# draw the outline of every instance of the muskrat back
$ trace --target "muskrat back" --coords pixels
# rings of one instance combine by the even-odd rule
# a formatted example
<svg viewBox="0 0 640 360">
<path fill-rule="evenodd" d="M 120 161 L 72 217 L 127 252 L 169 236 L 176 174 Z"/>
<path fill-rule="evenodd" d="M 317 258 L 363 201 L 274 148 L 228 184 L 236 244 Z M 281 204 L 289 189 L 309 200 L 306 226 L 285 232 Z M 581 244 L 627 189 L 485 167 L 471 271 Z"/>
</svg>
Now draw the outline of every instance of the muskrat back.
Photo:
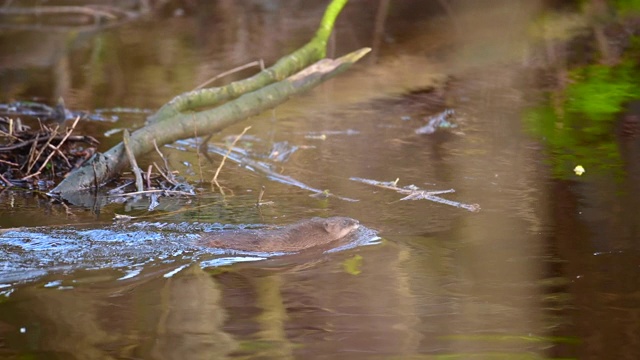
<svg viewBox="0 0 640 360">
<path fill-rule="evenodd" d="M 205 246 L 246 251 L 267 252 L 294 252 L 327 244 L 345 237 L 358 228 L 359 224 L 357 220 L 346 217 L 337 217 L 323 218 L 316 217 L 305 220 L 274 230 L 234 230 L 204 233 L 200 241 Z"/>
</svg>

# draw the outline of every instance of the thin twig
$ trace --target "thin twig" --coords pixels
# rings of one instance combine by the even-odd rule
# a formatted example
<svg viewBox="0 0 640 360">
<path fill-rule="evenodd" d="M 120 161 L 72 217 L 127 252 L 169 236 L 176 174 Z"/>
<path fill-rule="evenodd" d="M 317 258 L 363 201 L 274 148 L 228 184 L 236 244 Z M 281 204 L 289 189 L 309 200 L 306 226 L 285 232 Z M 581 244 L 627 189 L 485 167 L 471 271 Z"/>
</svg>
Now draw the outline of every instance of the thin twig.
<svg viewBox="0 0 640 360">
<path fill-rule="evenodd" d="M 18 165 L 19 167 L 19 164 L 4 160 L 1 160 L 0 158 L 0 163 L 5 163 L 11 166 L 17 167 Z"/>
<path fill-rule="evenodd" d="M 133 171 L 136 179 L 136 187 L 139 193 L 144 190 L 143 185 L 143 181 L 141 173 L 134 155 L 129 145 L 130 137 L 129 131 L 125 129 L 123 133 L 123 143 Z"/>
<path fill-rule="evenodd" d="M 402 188 L 397 187 L 398 178 L 393 182 L 385 182 L 355 177 L 350 178 L 350 180 L 356 181 L 382 188 L 391 190 L 407 195 L 399 200 L 418 200 L 423 199 L 432 201 L 456 207 L 465 209 L 472 212 L 476 212 L 480 211 L 480 204 L 467 204 L 445 199 L 436 195 L 447 193 L 452 193 L 456 191 L 454 189 L 433 191 L 422 190 L 413 185 L 406 186 Z"/>
<path fill-rule="evenodd" d="M 149 165 L 148 168 L 146 175 L 147 187 L 149 190 L 151 187 L 151 173 L 153 166 L 151 165 Z"/>
<path fill-rule="evenodd" d="M 64 159 L 68 167 L 71 168 L 72 166 L 67 157 L 63 152 L 52 145 L 48 143 L 48 147 L 52 149 L 52 151 L 56 152 L 58 155 Z"/>
<path fill-rule="evenodd" d="M 178 183 L 171 179 L 166 175 L 164 173 L 154 161 L 153 164 L 156 168 L 157 170 L 163 178 L 173 185 L 178 185 L 176 184 Z"/>
<path fill-rule="evenodd" d="M 98 9 L 93 9 L 88 6 L 37 6 L 32 8 L 18 7 L 8 7 L 0 8 L 0 13 L 4 15 L 33 15 L 37 16 L 45 14 L 76 14 L 90 15 L 96 17 L 102 16 L 107 18 L 114 19 L 118 18 L 113 13 Z"/>
<path fill-rule="evenodd" d="M 5 185 L 5 187 L 9 187 L 12 186 L 12 183 L 8 180 L 1 174 L 0 175 L 0 180 L 2 180 L 2 181 Z"/>
<path fill-rule="evenodd" d="M 263 202 L 262 199 L 264 195 L 266 187 L 263 185 L 260 190 L 256 206 L 261 207 L 259 206 L 272 205 L 275 204 L 271 201 Z"/>
<path fill-rule="evenodd" d="M 40 137 L 38 134 L 35 139 L 27 140 L 20 142 L 20 143 L 8 146 L 0 147 L 0 152 L 6 152 L 11 151 L 36 143 L 48 141 L 51 141 L 51 137 L 54 140 L 58 140 L 63 138 L 63 136 L 52 136 Z M 75 136 L 69 136 L 66 141 L 83 141 L 90 144 L 98 144 L 99 142 L 94 138 L 90 136 L 82 135 Z"/>
<path fill-rule="evenodd" d="M 265 192 L 265 186 L 263 185 L 260 190 L 257 202 L 257 206 L 258 205 L 261 203 L 263 196 Z"/>
<path fill-rule="evenodd" d="M 11 129 L 12 123 L 10 125 L 9 133 L 2 131 L 0 131 L 0 135 L 11 138 L 11 139 L 20 141 L 21 139 L 18 137 L 12 134 L 15 132 Z"/>
<path fill-rule="evenodd" d="M 201 89 L 210 84 L 216 80 L 223 77 L 234 73 L 251 67 L 256 66 L 263 64 L 261 59 L 260 61 L 255 61 L 232 69 L 224 72 L 210 79 L 199 85 L 194 89 L 192 90 L 197 90 Z"/>
<path fill-rule="evenodd" d="M 237 136 L 229 147 L 227 152 L 224 156 L 212 180 L 211 181 L 212 185 L 213 183 L 217 184 L 217 178 L 224 164 L 226 159 L 229 155 L 237 142 L 251 127 L 252 126 L 247 126 L 249 127 L 245 127 L 243 131 Z"/>
<path fill-rule="evenodd" d="M 35 156 L 32 156 L 32 151 L 34 150 L 34 146 L 30 151 L 30 155 L 28 164 L 26 174 L 30 174 L 33 167 L 42 154 L 51 144 L 50 144 L 58 129 L 57 126 L 53 131 L 53 136 L 49 136 L 45 145 L 41 149 L 41 150 L 36 153 Z M 40 173 L 41 169 L 47 164 L 50 157 L 54 155 L 56 151 L 52 151 L 47 158 L 43 163 L 40 169 L 33 174 L 29 176 L 29 177 Z M 37 140 L 34 144 L 37 150 Z M 26 179 L 26 177 L 22 179 Z"/>
<path fill-rule="evenodd" d="M 198 140 L 197 127 L 197 121 L 193 120 L 194 128 L 194 135 L 196 154 L 197 158 L 198 170 L 199 168 L 200 183 L 203 183 L 204 181 L 202 169 L 201 158 L 199 150 Z"/>
<path fill-rule="evenodd" d="M 166 179 L 170 182 L 175 185 L 177 183 L 173 180 L 173 176 L 169 167 L 168 161 L 166 158 L 160 150 L 157 145 L 155 138 L 154 137 L 153 142 L 155 149 L 159 155 L 162 159 L 164 164 L 165 170 L 167 172 L 167 176 L 165 176 L 165 180 Z M 164 175 L 162 171 L 161 172 L 159 168 L 156 164 L 156 169 L 157 167 L 160 172 L 160 173 Z M 167 178 L 170 177 L 171 179 Z"/>
<path fill-rule="evenodd" d="M 96 195 L 97 193 L 99 188 L 97 172 L 96 167 L 96 161 L 92 162 L 92 166 L 94 177 L 93 182 Z"/>
<path fill-rule="evenodd" d="M 53 131 L 53 136 L 49 136 L 49 137 L 46 143 L 41 149 L 42 150 L 38 151 L 34 157 L 30 159 L 27 169 L 26 173 L 28 174 L 32 171 L 31 170 L 37 161 L 45 150 L 50 144 L 53 138 L 57 133 L 58 129 L 57 125 Z M 44 165 L 48 162 L 46 161 L 45 161 L 43 165 Z"/>
<path fill-rule="evenodd" d="M 152 189 L 150 190 L 146 190 L 127 193 L 119 194 L 110 194 L 106 196 L 112 197 L 129 196 L 133 196 L 142 194 L 163 193 L 165 194 L 180 195 L 194 196 L 194 194 L 182 191 L 170 190 L 156 189 Z"/>
<path fill-rule="evenodd" d="M 134 181 L 128 181 L 123 184 L 119 186 L 108 191 L 107 193 L 111 195 L 116 194 L 118 194 L 118 192 L 130 185 L 134 183 Z"/>
<path fill-rule="evenodd" d="M 71 134 L 74 130 L 77 124 L 81 117 L 77 116 L 71 127 L 67 130 L 65 135 L 58 145 L 57 145 L 55 149 L 59 151 L 60 148 Z M 56 151 L 52 151 L 44 162 L 35 174 L 30 175 L 24 178 L 25 179 L 41 173 L 41 172 L 52 157 L 55 155 Z"/>
</svg>

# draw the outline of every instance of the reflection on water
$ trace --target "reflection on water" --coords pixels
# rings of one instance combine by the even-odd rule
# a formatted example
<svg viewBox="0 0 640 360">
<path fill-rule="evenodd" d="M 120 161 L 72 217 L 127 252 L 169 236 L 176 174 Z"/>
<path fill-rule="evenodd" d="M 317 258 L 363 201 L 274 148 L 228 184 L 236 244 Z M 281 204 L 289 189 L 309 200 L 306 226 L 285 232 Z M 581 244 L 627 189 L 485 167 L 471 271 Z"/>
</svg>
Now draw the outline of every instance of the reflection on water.
<svg viewBox="0 0 640 360">
<path fill-rule="evenodd" d="M 163 199 L 156 213 L 164 223 L 137 223 L 153 229 L 110 225 L 114 213 L 146 214 L 146 199 L 86 209 L 52 203 L 47 197 L 0 191 L 0 223 L 5 227 L 65 224 L 61 229 L 32 228 L 6 231 L 0 236 L 0 357 L 103 359 L 130 358 L 402 358 L 444 356 L 464 358 L 631 358 L 639 352 L 638 216 L 637 105 L 626 105 L 614 137 L 595 133 L 585 145 L 568 144 L 586 138 L 559 118 L 545 117 L 544 128 L 527 135 L 522 122 L 538 108 L 562 109 L 557 103 L 539 105 L 540 74 L 530 64 L 558 59 L 564 53 L 550 42 L 541 61 L 528 38 L 532 17 L 544 10 L 534 1 L 471 1 L 443 10 L 442 5 L 462 2 L 395 1 L 387 5 L 385 22 L 374 24 L 379 14 L 374 2 L 354 0 L 346 7 L 337 29 L 335 52 L 339 54 L 379 41 L 380 46 L 372 60 L 267 114 L 248 120 L 255 141 L 243 144 L 249 150 L 285 142 L 296 149 L 273 169 L 312 187 L 359 200 L 355 202 L 310 197 L 308 191 L 273 181 L 242 166 L 226 165 L 220 177 L 226 195 L 212 194 L 206 185 L 195 199 Z M 15 52 L 1 51 L 1 101 L 39 97 L 53 103 L 60 94 L 73 110 L 125 107 L 148 110 L 234 66 L 264 57 L 267 63 L 305 42 L 313 32 L 326 3 L 318 1 L 291 2 L 215 1 L 177 17 L 154 16 L 103 32 L 18 37 L 4 31 L 0 36 L 13 39 Z M 195 232 L 240 224 L 284 224 L 316 215 L 355 217 L 387 239 L 380 244 L 273 257 L 262 254 L 222 254 L 191 245 Z M 474 213 L 426 201 L 399 201 L 398 194 L 350 181 L 352 177 L 394 181 L 428 190 L 456 189 L 447 199 L 480 204 L 482 211 Z M 163 148 L 172 166 L 191 182 L 210 178 L 219 163 L 199 158 L 191 146 Z M 445 109 L 454 109 L 456 129 L 429 135 L 414 132 Z M 83 127 L 102 132 L 106 126 L 128 127 L 142 124 L 145 113 L 110 124 L 86 122 Z M 579 154 L 593 154 L 582 178 L 573 173 L 574 161 Z M 593 168 L 608 169 L 607 146 L 619 146 L 615 175 Z M 256 193 L 264 184 L 270 207 L 255 207 Z M 214 142 L 239 132 L 243 125 L 214 136 Z M 557 152 L 578 149 L 567 158 Z"/>
</svg>

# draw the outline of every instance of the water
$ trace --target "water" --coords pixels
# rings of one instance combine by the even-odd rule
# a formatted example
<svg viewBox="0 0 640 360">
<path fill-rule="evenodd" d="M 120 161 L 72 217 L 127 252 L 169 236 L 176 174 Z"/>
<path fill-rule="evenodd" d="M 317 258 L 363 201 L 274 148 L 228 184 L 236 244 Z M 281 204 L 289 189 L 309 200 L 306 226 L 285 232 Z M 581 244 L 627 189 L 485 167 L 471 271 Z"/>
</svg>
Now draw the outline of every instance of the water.
<svg viewBox="0 0 640 360">
<path fill-rule="evenodd" d="M 532 129 L 529 120 L 545 103 L 544 73 L 534 64 L 552 53 L 538 54 L 527 29 L 536 14 L 553 9 L 536 8 L 535 2 L 492 2 L 446 15 L 438 5 L 420 1 L 392 2 L 381 39 L 374 36 L 375 7 L 368 1 L 352 1 L 338 22 L 335 49 L 337 55 L 381 41 L 375 52 L 355 68 L 276 109 L 213 135 L 213 143 L 238 134 L 249 124 L 253 127 L 238 145 L 258 154 L 266 154 L 273 143 L 286 141 L 298 149 L 271 170 L 309 186 L 358 201 L 314 198 L 310 190 L 273 180 L 249 167 L 227 162 L 219 177 L 225 195 L 208 185 L 221 157 L 212 154 L 213 162 L 195 153 L 195 141 L 184 141 L 162 149 L 174 169 L 198 188 L 197 197 L 161 198 L 159 207 L 148 213 L 148 198 L 116 202 L 101 199 L 96 206 L 63 205 L 37 193 L 6 191 L 0 192 L 0 263 L 0 356 L 49 359 L 172 358 L 347 358 L 352 359 L 453 357 L 460 358 L 636 358 L 640 348 L 636 339 L 639 329 L 638 233 L 637 142 L 634 137 L 607 138 L 615 129 L 566 145 L 556 139 L 584 139 L 578 135 L 555 138 L 569 118 L 552 121 L 551 131 Z M 14 37 L 13 52 L 2 55 L 2 100 L 42 98 L 53 104 L 60 95 L 73 110 L 129 108 L 115 123 L 87 122 L 82 128 L 99 134 L 113 127 L 140 127 L 150 109 L 224 71 L 260 57 L 269 63 L 305 42 L 313 34 L 325 2 L 220 2 L 185 11 L 185 16 L 155 15 L 102 31 L 75 34 L 45 56 L 26 57 L 30 49 L 48 50 L 36 36 Z M 355 217 L 371 232 L 353 248 L 284 256 L 269 254 L 225 254 L 193 246 L 193 234 L 222 227 L 283 225 L 311 216 Z M 442 198 L 482 207 L 477 213 L 425 200 L 399 200 L 407 195 L 349 180 L 354 177 L 412 185 L 427 191 L 456 189 Z M 455 128 L 431 135 L 414 134 L 428 118 L 453 108 Z M 270 206 L 255 207 L 258 191 L 264 184 Z M 128 224 L 114 223 L 114 213 L 138 217 Z M 100 150 L 107 150 L 121 135 L 104 139 Z M 572 169 L 582 163 L 587 172 L 579 177 Z M 619 159 L 608 155 L 612 147 L 621 148 Z M 144 164 L 160 160 L 152 156 L 138 161 Z M 446 91 L 428 89 L 444 82 Z M 2 30 L 3 40 L 17 33 Z M 634 108 L 621 110 L 633 117 Z M 64 39 L 64 34 L 46 35 Z"/>
</svg>

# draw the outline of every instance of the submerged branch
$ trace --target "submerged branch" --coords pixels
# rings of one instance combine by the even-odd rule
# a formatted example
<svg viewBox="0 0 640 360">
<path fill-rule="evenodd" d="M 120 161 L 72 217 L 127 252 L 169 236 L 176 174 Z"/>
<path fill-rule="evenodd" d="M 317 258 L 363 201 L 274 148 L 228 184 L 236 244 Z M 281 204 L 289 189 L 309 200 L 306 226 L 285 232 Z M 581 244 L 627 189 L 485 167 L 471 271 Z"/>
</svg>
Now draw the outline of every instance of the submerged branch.
<svg viewBox="0 0 640 360">
<path fill-rule="evenodd" d="M 297 187 L 301 189 L 309 191 L 313 193 L 311 196 L 321 196 L 334 197 L 344 201 L 355 202 L 360 201 L 358 200 L 333 194 L 325 190 L 321 190 L 310 186 L 289 176 L 283 175 L 272 170 L 269 164 L 251 159 L 246 156 L 241 156 L 236 152 L 227 153 L 227 150 L 214 145 L 209 145 L 207 150 L 209 150 L 223 156 L 236 163 L 242 165 L 249 170 L 265 174 L 269 179 L 283 184 Z"/>
<path fill-rule="evenodd" d="M 481 208 L 479 204 L 466 204 L 454 201 L 448 200 L 436 195 L 447 193 L 452 193 L 456 191 L 454 189 L 433 191 L 422 190 L 414 185 L 409 185 L 401 188 L 397 186 L 397 180 L 393 182 L 383 182 L 374 180 L 355 177 L 352 177 L 351 180 L 360 182 L 374 186 L 395 191 L 407 196 L 399 200 L 419 200 L 423 199 L 451 206 L 465 209 L 472 212 L 479 212 Z"/>
</svg>

